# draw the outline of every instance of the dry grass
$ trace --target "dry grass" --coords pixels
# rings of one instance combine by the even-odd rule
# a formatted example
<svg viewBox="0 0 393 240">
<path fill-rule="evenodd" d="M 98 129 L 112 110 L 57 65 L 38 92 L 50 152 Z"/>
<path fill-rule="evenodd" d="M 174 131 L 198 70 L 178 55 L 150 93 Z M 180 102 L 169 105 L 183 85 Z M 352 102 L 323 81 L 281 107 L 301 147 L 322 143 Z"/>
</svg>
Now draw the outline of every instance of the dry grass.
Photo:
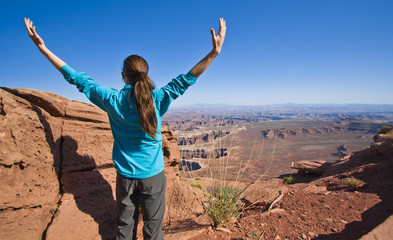
<svg viewBox="0 0 393 240">
<path fill-rule="evenodd" d="M 275 137 L 273 147 L 265 162 L 264 168 L 260 170 L 258 175 L 252 177 L 247 174 L 247 170 L 254 167 L 253 161 L 260 162 L 267 156 L 263 156 L 265 140 L 262 135 L 261 144 L 257 144 L 257 139 L 254 140 L 250 154 L 248 159 L 241 160 L 236 172 L 228 173 L 229 166 L 231 162 L 231 152 L 234 147 L 233 144 L 236 136 L 230 134 L 224 137 L 220 136 L 216 140 L 213 138 L 209 151 L 210 153 L 205 165 L 207 175 L 213 182 L 212 186 L 207 187 L 205 191 L 208 201 L 204 203 L 205 211 L 212 221 L 214 227 L 229 226 L 234 222 L 245 209 L 241 201 L 242 197 L 248 189 L 264 177 L 270 169 L 276 149 L 277 140 L 277 136 Z M 227 148 L 227 155 L 216 158 L 212 153 L 217 149 L 225 148 Z M 194 181 L 196 180 L 192 169 L 183 170 L 183 175 L 188 177 Z M 239 187 L 239 182 L 248 182 L 244 188 Z M 199 188 L 198 183 L 195 182 L 191 185 Z M 220 123 L 218 133 L 222 132 Z M 224 117 L 221 117 L 221 124 L 223 121 Z M 180 148 L 188 147 L 183 145 Z M 263 200 L 261 198 L 258 202 Z M 251 204 L 253 205 L 257 203 L 257 202 Z"/>
<path fill-rule="evenodd" d="M 242 190 L 236 187 L 232 186 L 227 186 L 215 185 L 207 188 L 207 191 L 206 191 L 208 198 L 207 204 L 205 208 L 206 212 L 212 221 L 215 228 L 223 226 L 227 227 L 231 225 L 239 216 L 241 207 L 240 200 Z"/>
</svg>

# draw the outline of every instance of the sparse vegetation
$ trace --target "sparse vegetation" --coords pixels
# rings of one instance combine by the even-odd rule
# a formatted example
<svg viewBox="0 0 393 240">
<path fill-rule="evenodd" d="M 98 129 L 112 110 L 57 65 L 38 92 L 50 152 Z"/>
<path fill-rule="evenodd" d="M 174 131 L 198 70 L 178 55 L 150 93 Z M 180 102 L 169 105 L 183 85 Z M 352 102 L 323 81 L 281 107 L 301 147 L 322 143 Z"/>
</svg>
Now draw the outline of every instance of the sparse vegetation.
<svg viewBox="0 0 393 240">
<path fill-rule="evenodd" d="M 242 190 L 234 186 L 219 185 L 215 185 L 207 188 L 208 201 L 205 209 L 208 215 L 213 222 L 213 226 L 216 228 L 220 226 L 226 226 L 230 225 L 239 217 L 241 205 L 240 206 L 240 201 Z"/>
<path fill-rule="evenodd" d="M 199 183 L 194 183 L 190 185 L 193 187 L 194 187 L 198 188 L 202 190 L 202 185 Z"/>
<path fill-rule="evenodd" d="M 233 135 L 229 135 L 221 136 L 222 131 L 221 127 L 225 125 L 222 124 L 224 118 L 221 118 L 217 138 L 213 138 L 210 143 L 205 145 L 207 156 L 204 163 L 206 167 L 206 177 L 210 177 L 213 181 L 212 185 L 206 188 L 205 193 L 208 200 L 203 203 L 205 212 L 210 218 L 214 228 L 221 227 L 228 227 L 232 225 L 245 210 L 263 200 L 259 199 L 245 207 L 241 200 L 244 193 L 265 176 L 270 169 L 275 151 L 277 140 L 277 134 L 272 143 L 272 149 L 267 157 L 265 166 L 254 176 L 249 173 L 255 171 L 253 161 L 261 163 L 263 158 L 265 138 L 262 138 L 261 145 L 257 144 L 257 139 L 255 139 L 248 159 L 244 159 L 240 161 L 239 166 L 234 172 L 230 164 L 231 152 L 233 144 L 237 137 Z M 202 189 L 202 186 L 196 181 L 201 178 L 194 176 L 195 172 L 192 170 L 182 168 L 183 174 L 193 181 L 192 186 Z M 221 154 L 217 157 L 215 153 L 218 149 L 226 149 L 225 154 Z M 248 182 L 245 187 L 240 188 L 238 184 L 242 181 Z M 192 149 L 185 144 L 181 144 L 181 150 L 185 148 Z M 194 149 L 195 151 L 199 151 L 199 149 Z M 179 151 L 183 153 L 186 151 Z"/>
<path fill-rule="evenodd" d="M 290 176 L 286 177 L 283 178 L 283 183 L 287 185 L 289 184 L 293 184 L 294 182 L 293 178 L 290 174 Z"/>
<path fill-rule="evenodd" d="M 361 180 L 357 179 L 353 177 L 348 177 L 350 178 L 346 178 L 343 180 L 343 184 L 350 187 L 355 188 L 360 186 L 364 184 L 365 182 Z"/>
<path fill-rule="evenodd" d="M 261 240 L 264 234 L 264 232 L 261 233 L 263 234 L 259 234 L 257 230 L 253 229 L 255 230 L 251 230 L 248 235 L 251 239 L 260 240 Z"/>
</svg>

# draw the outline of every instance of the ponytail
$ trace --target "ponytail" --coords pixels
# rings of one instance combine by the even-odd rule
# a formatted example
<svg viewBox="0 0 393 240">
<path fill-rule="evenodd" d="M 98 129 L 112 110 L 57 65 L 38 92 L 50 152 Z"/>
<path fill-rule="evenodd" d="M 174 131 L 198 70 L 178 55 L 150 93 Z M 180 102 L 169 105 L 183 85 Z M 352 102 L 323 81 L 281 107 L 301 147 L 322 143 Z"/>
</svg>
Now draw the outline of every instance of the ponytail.
<svg viewBox="0 0 393 240">
<path fill-rule="evenodd" d="M 152 91 L 155 87 L 151 80 L 147 75 L 148 69 L 148 65 L 146 61 L 141 57 L 136 55 L 131 55 L 124 60 L 123 71 L 126 76 L 128 80 L 130 80 L 132 85 L 134 85 L 133 92 L 135 97 L 139 120 L 142 130 L 151 137 L 154 138 L 157 132 L 157 119 L 153 102 Z"/>
<path fill-rule="evenodd" d="M 140 124 L 142 128 L 150 137 L 155 138 L 155 134 L 157 133 L 157 119 L 153 102 L 152 93 L 154 86 L 149 78 L 146 73 L 140 72 L 138 75 L 139 79 L 134 86 L 134 94 L 136 101 Z"/>
</svg>

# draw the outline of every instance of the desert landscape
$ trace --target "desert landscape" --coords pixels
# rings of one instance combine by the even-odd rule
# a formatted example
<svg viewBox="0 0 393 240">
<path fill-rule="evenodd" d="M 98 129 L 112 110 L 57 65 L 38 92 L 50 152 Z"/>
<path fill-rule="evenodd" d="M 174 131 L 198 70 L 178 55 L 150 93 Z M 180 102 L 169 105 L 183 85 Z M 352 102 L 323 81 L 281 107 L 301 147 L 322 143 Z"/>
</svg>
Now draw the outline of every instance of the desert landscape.
<svg viewBox="0 0 393 240">
<path fill-rule="evenodd" d="M 254 178 L 267 168 L 272 156 L 273 160 L 263 179 L 265 180 L 296 172 L 290 166 L 292 162 L 307 160 L 319 160 L 334 162 L 352 152 L 358 151 L 370 146 L 373 137 L 382 126 L 393 124 L 391 106 L 349 105 L 278 105 L 254 107 L 246 106 L 214 106 L 205 105 L 201 106 L 179 107 L 169 112 L 164 118 L 163 124 L 173 129 L 178 138 L 178 142 L 182 159 L 185 166 L 179 170 L 187 169 L 193 166 L 193 176 L 197 177 L 210 176 L 205 170 L 215 166 L 215 162 L 226 161 L 227 179 L 231 177 L 241 165 L 250 162 L 246 175 L 248 180 Z"/>
<path fill-rule="evenodd" d="M 388 239 L 392 239 L 393 187 L 393 145 L 385 135 L 376 132 L 385 126 L 393 126 L 393 105 L 292 105 L 253 106 L 205 105 L 173 108 L 165 117 L 162 130 L 165 161 L 165 173 L 168 181 L 166 197 L 167 204 L 164 225 L 165 239 Z M 90 104 L 69 100 L 56 94 L 30 89 L 0 88 L 0 90 L 0 116 L 2 124 L 0 130 L 0 178 L 1 190 L 0 207 L 1 239 L 113 239 L 115 232 L 115 181 L 116 175 L 111 158 L 112 139 L 106 114 Z M 239 200 L 239 214 L 229 222 L 216 227 L 206 212 L 208 200 L 207 188 L 218 183 L 237 187 L 243 190 Z M 291 168 L 291 164 L 301 161 L 311 162 L 316 160 L 330 164 L 319 175 L 311 174 Z M 293 178 L 291 184 L 284 184 L 283 178 Z M 347 179 L 357 179 L 356 184 L 347 184 Z"/>
</svg>

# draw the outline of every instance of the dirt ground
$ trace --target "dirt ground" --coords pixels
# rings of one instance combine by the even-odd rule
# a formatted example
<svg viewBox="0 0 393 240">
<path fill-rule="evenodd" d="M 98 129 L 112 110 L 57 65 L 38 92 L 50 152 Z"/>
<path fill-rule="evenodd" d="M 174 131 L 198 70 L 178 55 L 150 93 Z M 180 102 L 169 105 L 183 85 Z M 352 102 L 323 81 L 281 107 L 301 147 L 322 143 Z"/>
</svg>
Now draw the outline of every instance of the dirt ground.
<svg viewBox="0 0 393 240">
<path fill-rule="evenodd" d="M 362 150 L 350 156 L 330 169 L 321 177 L 310 181 L 311 177 L 298 174 L 293 175 L 296 184 L 288 185 L 281 200 L 277 203 L 271 211 L 266 211 L 269 203 L 256 204 L 244 211 L 238 220 L 231 226 L 218 230 L 211 229 L 207 216 L 200 216 L 196 219 L 184 222 L 182 226 L 170 226 L 165 230 L 167 234 L 176 232 L 176 228 L 182 229 L 183 234 L 178 235 L 177 239 L 205 240 L 216 239 L 313 239 L 317 240 L 328 239 L 358 239 L 373 229 L 393 214 L 393 160 L 390 153 L 378 148 Z M 352 187 L 347 185 L 343 181 L 349 177 L 354 177 L 364 182 Z M 390 239 L 382 234 L 379 239 Z"/>
</svg>

